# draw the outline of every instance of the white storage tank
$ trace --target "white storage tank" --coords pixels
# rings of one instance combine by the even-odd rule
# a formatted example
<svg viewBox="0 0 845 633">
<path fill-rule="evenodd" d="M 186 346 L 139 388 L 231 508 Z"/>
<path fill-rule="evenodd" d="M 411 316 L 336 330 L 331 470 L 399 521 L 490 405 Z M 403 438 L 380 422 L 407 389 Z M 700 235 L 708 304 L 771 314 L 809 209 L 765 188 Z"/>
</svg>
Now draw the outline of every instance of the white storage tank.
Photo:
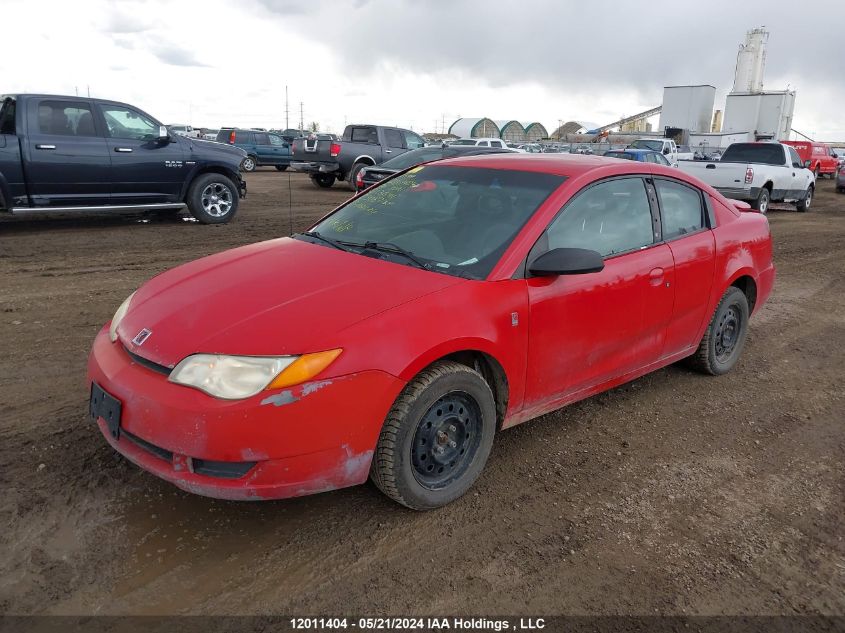
<svg viewBox="0 0 845 633">
<path fill-rule="evenodd" d="M 757 28 L 747 32 L 745 43 L 740 46 L 737 58 L 734 87 L 732 92 L 740 93 L 759 92 L 763 90 L 763 76 L 765 65 L 766 49 L 769 33 L 762 28 Z"/>
<path fill-rule="evenodd" d="M 792 126 L 795 97 L 795 91 L 786 90 L 751 93 L 732 93 L 727 96 L 722 128 L 722 132 L 730 133 L 737 132 L 747 132 L 753 134 L 756 139 L 788 140 Z"/>
<path fill-rule="evenodd" d="M 667 126 L 692 131 L 709 131 L 712 119 L 716 88 L 711 85 L 696 85 L 694 86 L 671 86 L 665 87 L 659 122 L 659 130 L 663 131 Z"/>
</svg>

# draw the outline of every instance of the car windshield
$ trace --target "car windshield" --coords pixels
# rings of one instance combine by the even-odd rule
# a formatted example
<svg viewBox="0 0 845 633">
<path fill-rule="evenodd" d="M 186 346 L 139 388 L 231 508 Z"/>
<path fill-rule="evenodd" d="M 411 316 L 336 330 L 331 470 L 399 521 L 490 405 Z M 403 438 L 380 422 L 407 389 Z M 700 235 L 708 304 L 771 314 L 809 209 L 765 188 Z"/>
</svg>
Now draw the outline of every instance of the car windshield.
<svg viewBox="0 0 845 633">
<path fill-rule="evenodd" d="M 422 149 L 412 150 L 398 156 L 382 163 L 380 167 L 400 171 L 419 164 L 441 158 L 443 154 L 442 148 L 420 148 Z"/>
<path fill-rule="evenodd" d="M 641 139 L 634 141 L 631 145 L 632 148 L 643 149 L 647 149 L 657 151 L 662 151 L 663 146 L 663 142 L 659 140 L 654 140 Z"/>
<path fill-rule="evenodd" d="M 469 145 L 473 146 L 477 144 L 477 141 L 473 139 L 461 139 L 453 141 L 452 145 Z"/>
<path fill-rule="evenodd" d="M 314 242 L 329 247 L 328 240 L 347 250 L 404 264 L 422 266 L 429 270 L 472 279 L 483 279 L 488 275 L 518 232 L 547 197 L 565 181 L 565 176 L 534 172 L 442 165 L 435 164 L 415 168 L 358 196 L 312 228 L 311 233 L 320 235 Z M 364 246 L 368 243 L 384 245 L 410 253 L 414 259 L 384 249 L 374 250 Z M 298 239 L 309 239 L 305 234 Z"/>
</svg>

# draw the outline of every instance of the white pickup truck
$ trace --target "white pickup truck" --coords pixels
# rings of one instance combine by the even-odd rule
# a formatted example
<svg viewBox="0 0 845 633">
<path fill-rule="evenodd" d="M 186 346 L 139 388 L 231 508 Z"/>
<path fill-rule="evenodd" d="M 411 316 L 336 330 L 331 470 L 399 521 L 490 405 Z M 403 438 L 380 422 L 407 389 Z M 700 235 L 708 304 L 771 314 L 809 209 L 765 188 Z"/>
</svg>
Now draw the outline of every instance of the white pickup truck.
<svg viewBox="0 0 845 633">
<path fill-rule="evenodd" d="M 695 155 L 691 152 L 682 152 L 674 140 L 666 138 L 640 138 L 632 142 L 628 147 L 635 149 L 643 149 L 657 151 L 662 153 L 672 166 L 677 167 L 680 160 L 692 160 Z"/>
<path fill-rule="evenodd" d="M 794 148 L 776 142 L 755 142 L 751 143 L 735 143 L 728 146 L 720 160 L 715 162 L 699 161 L 681 161 L 679 168 L 713 187 L 726 197 L 746 201 L 755 209 L 766 214 L 770 202 L 793 202 L 799 212 L 806 212 L 811 205 L 815 184 L 813 172 L 806 168 L 810 161 L 803 163 Z"/>
</svg>

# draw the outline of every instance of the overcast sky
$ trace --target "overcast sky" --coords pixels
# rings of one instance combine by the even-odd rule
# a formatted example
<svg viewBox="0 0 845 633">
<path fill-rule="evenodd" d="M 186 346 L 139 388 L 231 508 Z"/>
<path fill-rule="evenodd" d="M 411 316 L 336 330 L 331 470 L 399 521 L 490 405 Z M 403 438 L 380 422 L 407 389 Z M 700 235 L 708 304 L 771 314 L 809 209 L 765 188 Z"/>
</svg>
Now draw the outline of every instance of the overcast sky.
<svg viewBox="0 0 845 633">
<path fill-rule="evenodd" d="M 43 92 L 94 96 L 130 102 L 167 123 L 188 123 L 198 126 L 285 127 L 285 85 L 289 92 L 291 127 L 298 126 L 301 101 L 306 124 L 316 120 L 324 131 L 340 131 L 347 121 L 402 125 L 421 132 L 438 130 L 460 116 L 542 122 L 551 133 L 561 120 L 585 120 L 603 124 L 660 104 L 664 85 L 711 84 L 717 87 L 716 108 L 721 108 L 733 81 L 737 49 L 749 29 L 764 25 L 770 32 L 764 89 L 797 89 L 794 127 L 823 140 L 845 140 L 845 3 L 841 0 L 787 1 L 579 0 L 182 0 L 173 3 L 162 0 L 2 0 L 4 53 L 0 56 L 0 92 Z"/>
</svg>

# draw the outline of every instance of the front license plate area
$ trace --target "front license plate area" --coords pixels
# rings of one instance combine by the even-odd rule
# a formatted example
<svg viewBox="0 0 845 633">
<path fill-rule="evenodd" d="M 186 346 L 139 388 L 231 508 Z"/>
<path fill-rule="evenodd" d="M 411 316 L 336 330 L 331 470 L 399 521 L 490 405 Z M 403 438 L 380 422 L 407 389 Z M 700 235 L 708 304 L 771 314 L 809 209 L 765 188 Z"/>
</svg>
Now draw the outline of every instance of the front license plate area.
<svg viewBox="0 0 845 633">
<path fill-rule="evenodd" d="M 119 439 L 120 434 L 121 402 L 109 394 L 96 383 L 92 383 L 89 410 L 91 418 L 95 421 L 102 417 L 106 423 L 110 433 L 114 439 Z"/>
</svg>

